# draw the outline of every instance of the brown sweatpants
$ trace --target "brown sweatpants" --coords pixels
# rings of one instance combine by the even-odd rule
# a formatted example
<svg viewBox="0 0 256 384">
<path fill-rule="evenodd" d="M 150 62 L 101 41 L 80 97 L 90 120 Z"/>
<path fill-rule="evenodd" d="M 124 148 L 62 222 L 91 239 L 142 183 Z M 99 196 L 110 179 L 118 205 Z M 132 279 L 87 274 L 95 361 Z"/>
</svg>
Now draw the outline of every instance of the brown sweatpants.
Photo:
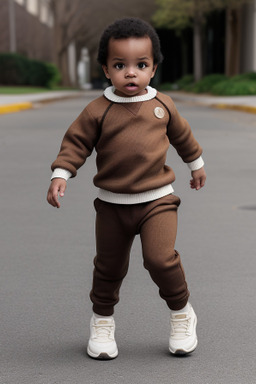
<svg viewBox="0 0 256 384">
<path fill-rule="evenodd" d="M 174 248 L 177 230 L 177 209 L 180 203 L 180 199 L 172 194 L 154 201 L 132 205 L 122 205 L 109 203 L 96 199 L 94 203 L 97 214 L 96 219 L 96 250 L 97 254 L 94 260 L 93 286 L 90 295 L 93 305 L 93 311 L 99 315 L 108 316 L 114 314 L 114 306 L 119 300 L 119 290 L 128 269 L 131 246 L 136 235 L 139 234 L 141 239 L 144 265 L 159 288 L 159 294 L 166 302 L 169 308 L 175 310 L 181 309 L 186 305 L 189 295 L 183 269 L 178 252 Z"/>
</svg>

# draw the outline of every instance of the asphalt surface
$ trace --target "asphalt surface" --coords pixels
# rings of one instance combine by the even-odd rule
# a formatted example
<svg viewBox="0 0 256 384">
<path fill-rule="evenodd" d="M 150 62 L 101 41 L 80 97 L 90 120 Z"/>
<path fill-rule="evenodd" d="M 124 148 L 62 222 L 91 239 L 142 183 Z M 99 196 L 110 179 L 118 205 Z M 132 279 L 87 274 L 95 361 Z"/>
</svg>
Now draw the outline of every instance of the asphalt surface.
<svg viewBox="0 0 256 384">
<path fill-rule="evenodd" d="M 136 238 L 132 251 L 130 268 L 121 290 L 121 302 L 117 305 L 115 316 L 117 327 L 116 336 L 119 349 L 119 357 L 112 361 L 95 361 L 86 356 L 86 350 L 91 312 L 91 304 L 89 299 L 95 250 L 94 241 L 94 218 L 93 201 L 97 192 L 91 181 L 96 169 L 94 153 L 75 178 L 69 181 L 68 188 L 60 209 L 55 209 L 47 204 L 46 197 L 51 172 L 50 165 L 56 156 L 65 130 L 91 97 L 85 97 L 47 104 L 35 109 L 0 116 L 1 231 L 0 286 L 0 384 L 7 384 L 170 384 L 256 384 L 255 351 L 256 328 L 255 323 L 256 258 L 255 253 L 256 191 L 255 163 L 256 122 L 254 114 L 203 107 L 190 103 L 176 102 L 180 111 L 189 121 L 197 138 L 203 147 L 207 174 L 207 184 L 203 190 L 196 192 L 189 189 L 189 171 L 172 149 L 167 156 L 176 173 L 175 193 L 181 197 L 182 202 L 179 212 L 179 227 L 176 247 L 182 256 L 191 294 L 191 301 L 198 316 L 199 347 L 190 356 L 179 358 L 171 356 L 168 351 L 169 325 L 169 311 L 158 295 L 157 289 L 142 266 L 140 243 Z"/>
</svg>

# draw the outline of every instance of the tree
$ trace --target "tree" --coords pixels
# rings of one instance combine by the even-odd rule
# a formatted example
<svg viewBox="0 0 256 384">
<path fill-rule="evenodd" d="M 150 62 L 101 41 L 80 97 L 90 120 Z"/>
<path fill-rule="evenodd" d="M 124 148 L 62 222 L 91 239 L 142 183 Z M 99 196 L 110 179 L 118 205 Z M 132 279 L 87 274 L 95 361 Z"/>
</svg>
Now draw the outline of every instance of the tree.
<svg viewBox="0 0 256 384">
<path fill-rule="evenodd" d="M 56 59 L 56 63 L 62 74 L 62 83 L 65 85 L 70 85 L 68 66 L 68 47 L 71 42 L 75 43 L 79 49 L 83 46 L 87 47 L 89 51 L 92 63 L 91 68 L 91 77 L 98 77 L 98 66 L 96 61 L 98 41 L 105 27 L 116 19 L 128 16 L 139 17 L 149 21 L 156 8 L 154 0 L 140 0 L 140 3 L 136 0 L 123 1 L 109 0 L 50 0 L 51 5 L 54 17 L 54 27 Z"/>
<path fill-rule="evenodd" d="M 64 0 L 60 1 L 56 0 L 51 0 L 51 5 L 54 17 L 54 28 L 55 50 L 55 60 L 58 67 L 62 75 L 62 81 L 63 85 L 70 85 L 69 73 L 68 68 L 68 47 L 70 43 L 76 39 L 80 32 L 82 24 L 82 17 L 84 13 L 85 9 L 82 9 L 82 2 L 79 0 L 73 0 L 72 2 Z"/>
<path fill-rule="evenodd" d="M 189 27 L 193 27 L 194 33 L 194 74 L 195 80 L 199 80 L 202 76 L 202 27 L 205 19 L 205 15 L 210 11 L 210 7 L 211 2 L 207 0 L 156 0 L 157 5 L 159 7 L 154 16 L 153 21 L 156 27 L 162 27 L 176 30 L 176 31 L 182 38 L 182 31 Z"/>
<path fill-rule="evenodd" d="M 196 81 L 200 80 L 203 74 L 202 57 L 202 44 L 203 28 L 207 15 L 214 10 L 221 10 L 226 9 L 228 17 L 226 43 L 227 45 L 226 52 L 228 52 L 228 56 L 226 56 L 226 73 L 229 75 L 236 71 L 238 71 L 237 64 L 239 60 L 239 38 L 235 38 L 239 36 L 239 25 L 242 4 L 251 2 L 252 0 L 175 0 L 155 0 L 158 8 L 153 17 L 153 21 L 156 27 L 162 27 L 176 30 L 178 34 L 182 35 L 182 31 L 186 28 L 193 27 L 194 39 L 194 77 Z"/>
<path fill-rule="evenodd" d="M 225 71 L 227 76 L 233 76 L 239 73 L 240 56 L 241 36 L 241 10 L 242 6 L 239 4 L 235 4 L 227 9 L 226 16 L 226 50 L 225 67 Z"/>
</svg>

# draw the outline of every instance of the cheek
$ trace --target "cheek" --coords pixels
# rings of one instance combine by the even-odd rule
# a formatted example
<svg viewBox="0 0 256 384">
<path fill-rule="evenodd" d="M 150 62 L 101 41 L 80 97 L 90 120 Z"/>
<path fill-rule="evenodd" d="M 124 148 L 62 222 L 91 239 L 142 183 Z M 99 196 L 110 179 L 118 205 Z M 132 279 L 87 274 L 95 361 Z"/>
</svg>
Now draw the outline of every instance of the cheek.
<svg viewBox="0 0 256 384">
<path fill-rule="evenodd" d="M 112 81 L 116 82 L 121 81 L 122 77 L 121 73 L 117 72 L 112 72 L 114 73 L 110 73 L 110 77 Z"/>
</svg>

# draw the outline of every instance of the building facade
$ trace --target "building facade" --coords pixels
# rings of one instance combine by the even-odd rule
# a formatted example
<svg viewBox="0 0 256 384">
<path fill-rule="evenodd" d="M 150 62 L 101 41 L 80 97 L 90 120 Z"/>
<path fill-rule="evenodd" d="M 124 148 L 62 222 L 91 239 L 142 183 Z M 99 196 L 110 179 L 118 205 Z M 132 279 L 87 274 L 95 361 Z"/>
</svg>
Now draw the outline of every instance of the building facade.
<svg viewBox="0 0 256 384">
<path fill-rule="evenodd" d="M 0 52 L 10 52 L 22 54 L 29 58 L 52 62 L 54 57 L 53 44 L 53 18 L 48 0 L 0 0 L 0 17 L 1 21 L 0 26 Z"/>
<path fill-rule="evenodd" d="M 24 7 L 29 14 L 33 15 L 38 18 L 39 21 L 43 24 L 48 25 L 49 28 L 53 27 L 53 16 L 51 11 L 50 4 L 49 0 L 14 0 L 15 2 Z"/>
</svg>

